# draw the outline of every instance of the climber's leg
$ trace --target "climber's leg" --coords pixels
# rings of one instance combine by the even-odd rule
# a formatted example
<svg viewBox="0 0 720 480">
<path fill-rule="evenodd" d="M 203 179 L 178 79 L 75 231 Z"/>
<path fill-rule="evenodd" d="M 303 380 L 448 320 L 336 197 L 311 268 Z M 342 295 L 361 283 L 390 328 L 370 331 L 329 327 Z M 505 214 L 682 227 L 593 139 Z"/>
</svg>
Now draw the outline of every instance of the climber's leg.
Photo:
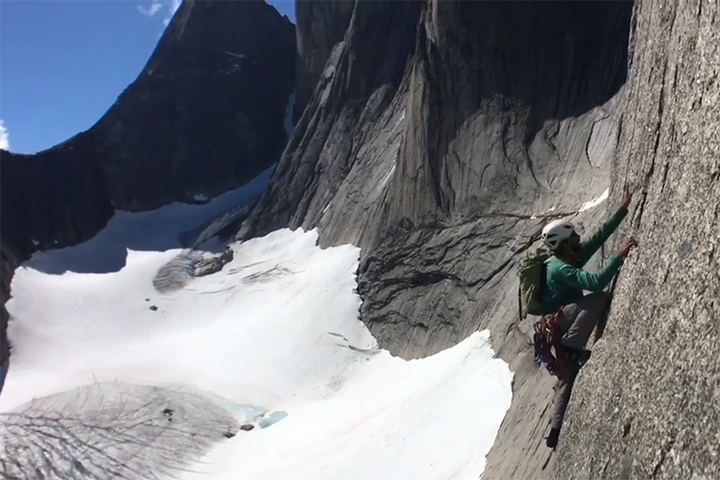
<svg viewBox="0 0 720 480">
<path fill-rule="evenodd" d="M 610 303 L 610 296 L 604 292 L 590 294 L 585 296 L 575 303 L 564 306 L 560 321 L 560 327 L 565 333 L 562 339 L 562 344 L 567 347 L 577 350 L 583 350 L 585 347 L 593 330 L 602 316 L 606 313 Z"/>
<path fill-rule="evenodd" d="M 546 441 L 547 446 L 555 449 L 567 407 L 569 403 L 573 386 L 579 370 L 578 365 L 571 361 L 567 366 L 568 370 L 565 374 L 561 376 L 555 388 L 555 392 L 551 409 L 551 429 Z"/>
</svg>

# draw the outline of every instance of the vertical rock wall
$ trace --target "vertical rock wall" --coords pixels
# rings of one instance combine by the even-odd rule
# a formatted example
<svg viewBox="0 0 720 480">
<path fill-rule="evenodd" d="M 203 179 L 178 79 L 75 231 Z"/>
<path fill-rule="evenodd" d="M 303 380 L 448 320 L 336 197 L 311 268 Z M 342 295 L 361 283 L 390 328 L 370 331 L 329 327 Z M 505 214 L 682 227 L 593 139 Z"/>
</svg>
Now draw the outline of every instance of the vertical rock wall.
<svg viewBox="0 0 720 480">
<path fill-rule="evenodd" d="M 642 187 L 626 232 L 635 235 L 640 245 L 620 278 L 606 332 L 576 385 L 559 451 L 557 479 L 649 478 L 709 480 L 720 477 L 720 103 L 720 12 L 715 2 L 658 1 L 638 3 L 635 14 L 634 48 L 619 153 L 613 169 L 613 185 L 631 181 Z"/>
<path fill-rule="evenodd" d="M 354 7 L 355 2 L 348 0 L 341 1 L 331 0 L 295 0 L 297 56 L 296 61 L 296 101 L 293 115 L 296 124 L 309 101 L 324 69 L 333 47 L 343 39 L 347 30 Z"/>
</svg>

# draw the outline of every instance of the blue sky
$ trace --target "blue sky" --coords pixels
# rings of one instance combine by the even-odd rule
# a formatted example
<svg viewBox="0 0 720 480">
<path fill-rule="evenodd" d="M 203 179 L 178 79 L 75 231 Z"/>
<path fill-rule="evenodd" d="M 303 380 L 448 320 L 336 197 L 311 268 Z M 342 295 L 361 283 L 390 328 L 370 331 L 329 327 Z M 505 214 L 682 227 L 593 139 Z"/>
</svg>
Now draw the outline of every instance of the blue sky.
<svg viewBox="0 0 720 480">
<path fill-rule="evenodd" d="M 1 0 L 0 6 L 0 146 L 19 153 L 34 153 L 51 147 L 92 126 L 142 70 L 172 14 L 181 0 Z M 270 0 L 270 4 L 294 22 L 294 8 L 292 0 Z"/>
</svg>

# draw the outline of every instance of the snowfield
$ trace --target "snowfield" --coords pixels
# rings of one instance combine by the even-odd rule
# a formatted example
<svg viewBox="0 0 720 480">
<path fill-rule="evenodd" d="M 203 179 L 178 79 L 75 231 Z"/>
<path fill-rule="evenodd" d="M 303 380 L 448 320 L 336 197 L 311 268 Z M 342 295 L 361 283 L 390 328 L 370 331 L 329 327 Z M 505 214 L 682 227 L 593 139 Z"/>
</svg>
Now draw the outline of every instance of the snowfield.
<svg viewBox="0 0 720 480">
<path fill-rule="evenodd" d="M 40 254 L 17 271 L 11 287 L 9 338 L 13 345 L 10 369 L 0 399 L 0 472 L 4 477 L 62 479 L 367 480 L 421 480 L 477 479 L 511 400 L 512 373 L 503 361 L 494 357 L 487 331 L 477 332 L 455 346 L 428 358 L 405 361 L 381 349 L 359 318 L 360 299 L 355 292 L 359 250 L 351 245 L 325 249 L 317 247 L 318 231 L 282 230 L 246 242 L 231 244 L 235 257 L 220 272 L 192 280 L 180 289 L 161 295 L 152 285 L 159 269 L 185 251 L 177 247 L 162 251 L 128 249 L 122 268 L 84 269 L 103 273 L 75 273 L 69 260 L 82 252 L 103 252 L 102 242 L 113 241 L 106 232 L 78 247 Z M 175 229 L 159 219 L 168 212 L 179 219 L 177 204 L 144 214 L 126 214 L 111 220 L 106 230 L 121 228 L 146 237 L 142 244 L 152 245 L 153 229 L 132 228 L 133 217 L 143 225 L 162 225 L 162 246 L 188 228 L 185 224 Z M 197 209 L 208 208 L 216 215 L 211 203 L 186 207 L 197 217 Z"/>
</svg>

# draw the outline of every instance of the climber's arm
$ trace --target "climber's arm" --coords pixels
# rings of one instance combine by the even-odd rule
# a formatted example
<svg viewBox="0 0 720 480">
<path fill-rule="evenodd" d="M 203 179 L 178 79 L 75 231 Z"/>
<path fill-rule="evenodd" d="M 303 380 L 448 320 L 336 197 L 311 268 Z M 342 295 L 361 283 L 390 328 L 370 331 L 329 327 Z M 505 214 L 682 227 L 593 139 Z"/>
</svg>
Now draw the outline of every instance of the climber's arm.
<svg viewBox="0 0 720 480">
<path fill-rule="evenodd" d="M 628 213 L 628 209 L 622 205 L 616 211 L 603 225 L 586 240 L 580 243 L 579 257 L 581 262 L 581 266 L 585 264 L 611 235 L 614 233 Z"/>
<path fill-rule="evenodd" d="M 563 264 L 556 273 L 556 277 L 560 283 L 568 287 L 585 290 L 593 292 L 599 292 L 608 284 L 619 270 L 624 261 L 619 257 L 614 255 L 610 257 L 606 266 L 596 273 L 592 274 L 568 264 Z"/>
</svg>

